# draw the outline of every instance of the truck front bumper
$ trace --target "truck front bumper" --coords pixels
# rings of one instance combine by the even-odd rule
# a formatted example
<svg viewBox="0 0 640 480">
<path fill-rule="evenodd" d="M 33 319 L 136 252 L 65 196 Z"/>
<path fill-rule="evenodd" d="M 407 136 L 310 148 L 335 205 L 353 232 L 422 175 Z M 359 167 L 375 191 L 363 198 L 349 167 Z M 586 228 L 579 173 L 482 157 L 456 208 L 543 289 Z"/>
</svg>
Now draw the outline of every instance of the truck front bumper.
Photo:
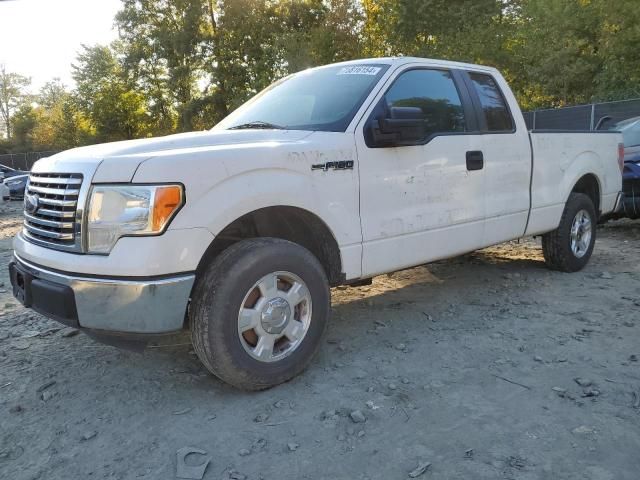
<svg viewBox="0 0 640 480">
<path fill-rule="evenodd" d="M 15 255 L 9 266 L 14 296 L 23 304 L 46 316 L 69 326 L 90 330 L 98 334 L 109 335 L 140 336 L 175 332 L 183 328 L 190 294 L 195 278 L 194 274 L 130 279 L 94 277 L 50 270 L 30 263 Z"/>
</svg>

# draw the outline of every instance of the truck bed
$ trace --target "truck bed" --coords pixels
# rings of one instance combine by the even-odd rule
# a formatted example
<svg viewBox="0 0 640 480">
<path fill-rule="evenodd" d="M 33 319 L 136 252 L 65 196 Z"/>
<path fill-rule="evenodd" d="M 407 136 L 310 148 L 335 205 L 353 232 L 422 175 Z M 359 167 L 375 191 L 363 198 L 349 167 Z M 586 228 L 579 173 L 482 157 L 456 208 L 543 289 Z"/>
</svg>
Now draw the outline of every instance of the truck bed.
<svg viewBox="0 0 640 480">
<path fill-rule="evenodd" d="M 620 139 L 620 133 L 606 131 L 596 132 L 586 131 L 582 132 L 553 130 L 532 130 L 529 135 L 532 149 L 531 211 L 526 233 L 531 236 L 557 228 L 568 194 L 576 183 L 588 172 L 600 180 L 598 184 L 601 202 L 597 207 L 600 214 L 609 213 L 614 209 L 620 186 L 620 176 L 619 159 L 611 152 L 617 152 Z"/>
</svg>

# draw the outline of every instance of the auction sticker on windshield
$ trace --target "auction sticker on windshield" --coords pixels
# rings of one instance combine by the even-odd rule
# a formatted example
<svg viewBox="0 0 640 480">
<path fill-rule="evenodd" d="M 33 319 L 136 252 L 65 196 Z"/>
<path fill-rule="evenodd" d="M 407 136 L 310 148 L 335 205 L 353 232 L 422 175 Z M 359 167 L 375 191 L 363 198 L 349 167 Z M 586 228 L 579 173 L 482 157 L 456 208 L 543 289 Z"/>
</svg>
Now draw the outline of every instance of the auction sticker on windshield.
<svg viewBox="0 0 640 480">
<path fill-rule="evenodd" d="M 344 67 L 340 69 L 337 75 L 370 75 L 374 76 L 378 74 L 381 69 L 380 67 L 364 66 L 352 66 L 348 67 Z"/>
</svg>

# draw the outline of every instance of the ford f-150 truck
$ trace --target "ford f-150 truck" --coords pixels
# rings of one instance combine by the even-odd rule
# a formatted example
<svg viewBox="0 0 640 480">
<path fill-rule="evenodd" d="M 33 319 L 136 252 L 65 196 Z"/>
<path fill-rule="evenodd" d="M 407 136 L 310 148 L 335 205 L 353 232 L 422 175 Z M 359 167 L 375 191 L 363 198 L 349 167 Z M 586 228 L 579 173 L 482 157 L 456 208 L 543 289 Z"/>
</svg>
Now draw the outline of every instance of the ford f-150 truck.
<svg viewBox="0 0 640 480">
<path fill-rule="evenodd" d="M 528 132 L 515 98 L 501 74 L 492 67 L 405 57 L 360 60 L 310 69 L 277 81 L 208 131 L 76 148 L 36 162 L 25 193 L 24 228 L 16 237 L 10 271 L 14 295 L 28 307 L 104 341 L 148 339 L 154 335 L 189 329 L 196 354 L 212 373 L 239 388 L 259 390 L 284 382 L 304 370 L 317 350 L 329 319 L 331 286 L 365 283 L 374 276 L 461 254 L 524 236 L 541 236 L 543 254 L 549 267 L 569 273 L 583 268 L 593 252 L 598 216 L 614 211 L 620 202 L 622 138 L 618 132 L 586 133 Z"/>
</svg>

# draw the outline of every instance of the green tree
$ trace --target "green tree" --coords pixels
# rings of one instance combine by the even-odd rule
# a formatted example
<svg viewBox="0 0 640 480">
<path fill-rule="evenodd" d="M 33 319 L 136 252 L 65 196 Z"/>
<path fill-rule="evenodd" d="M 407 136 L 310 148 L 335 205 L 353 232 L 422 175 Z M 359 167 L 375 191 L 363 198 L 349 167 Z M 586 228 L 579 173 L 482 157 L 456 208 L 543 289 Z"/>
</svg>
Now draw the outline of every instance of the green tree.
<svg viewBox="0 0 640 480">
<path fill-rule="evenodd" d="M 43 86 L 36 98 L 37 104 L 33 107 L 36 120 L 32 134 L 32 145 L 34 149 L 42 149 L 63 150 L 92 142 L 93 131 L 89 121 L 80 110 L 77 99 L 64 85 L 57 77 Z"/>
<path fill-rule="evenodd" d="M 95 133 L 95 129 L 87 117 L 83 113 L 79 107 L 76 99 L 73 95 L 67 92 L 62 96 L 53 109 L 51 119 L 54 126 L 54 139 L 51 147 L 56 150 L 62 150 L 92 143 L 94 142 Z"/>
<path fill-rule="evenodd" d="M 598 100 L 615 100 L 640 97 L 640 44 L 640 10 L 637 0 L 617 0 L 613 2 L 606 2 L 599 0 L 601 13 L 603 17 L 599 27 L 599 34 L 598 43 L 596 47 L 601 61 L 601 67 L 595 76 L 596 89 L 594 97 Z"/>
<path fill-rule="evenodd" d="M 125 57 L 125 65 L 137 75 L 144 90 L 153 100 L 154 110 L 161 115 L 161 126 L 170 125 L 172 112 L 177 111 L 177 128 L 181 131 L 191 130 L 193 126 L 193 112 L 192 103 L 198 99 L 198 82 L 204 75 L 207 43 L 211 38 L 211 26 L 209 22 L 209 3 L 202 0 L 123 0 L 123 8 L 116 16 L 116 23 L 119 28 L 121 47 Z"/>
<path fill-rule="evenodd" d="M 614 2 L 602 0 L 523 0 L 519 4 L 517 28 L 513 36 L 515 57 L 520 61 L 520 73 L 517 91 L 522 104 L 528 108 L 569 105 L 597 101 L 631 98 L 640 96 L 640 51 L 636 48 L 640 38 L 640 11 L 636 0 L 618 0 Z"/>
<path fill-rule="evenodd" d="M 9 140 L 12 136 L 12 116 L 14 112 L 23 101 L 26 94 L 25 90 L 30 84 L 30 79 L 17 73 L 7 72 L 5 65 L 0 65 L 0 117 L 3 121 L 5 133 Z"/>
<path fill-rule="evenodd" d="M 362 23 L 362 13 L 357 0 L 124 0 L 123 8 L 115 18 L 121 35 L 115 47 L 123 59 L 123 65 L 128 77 L 133 79 L 145 96 L 149 111 L 158 122 L 153 129 L 161 132 L 177 127 L 179 131 L 210 127 L 254 94 L 275 80 L 291 72 L 329 62 L 359 57 L 360 53 L 359 29 Z"/>
<path fill-rule="evenodd" d="M 360 31 L 363 18 L 359 3 L 355 0 L 222 0 L 217 3 L 214 11 L 213 1 L 209 1 L 211 12 L 210 19 L 212 35 L 207 64 L 208 68 L 209 85 L 203 97 L 211 111 L 204 117 L 214 124 L 256 93 L 277 79 L 294 72 L 317 65 L 361 57 Z"/>
<path fill-rule="evenodd" d="M 146 109 L 145 99 L 141 93 L 132 90 L 120 83 L 113 83 L 98 91 L 94 101 L 95 107 L 91 114 L 91 118 L 95 127 L 97 138 L 100 142 L 139 138 L 147 135 L 149 118 Z"/>
<path fill-rule="evenodd" d="M 12 116 L 13 132 L 12 142 L 14 151 L 30 151 L 34 150 L 34 132 L 39 120 L 37 111 L 30 103 L 22 103 L 16 110 Z"/>
<path fill-rule="evenodd" d="M 278 2 L 276 11 L 280 20 L 277 32 L 278 44 L 288 73 L 295 72 L 309 67 L 353 59 L 360 57 L 362 53 L 360 38 L 360 32 L 364 18 L 363 13 L 358 2 L 351 0 L 286 0 Z"/>
<path fill-rule="evenodd" d="M 522 18 L 522 4 L 528 0 L 458 0 L 454 2 L 447 0 L 363 0 L 362 4 L 365 17 L 362 33 L 362 48 L 366 56 L 382 56 L 399 55 L 416 56 L 476 63 L 499 67 L 518 93 L 525 87 L 522 83 L 523 64 L 518 41 L 525 42 L 525 36 L 516 37 L 516 32 L 527 29 L 528 25 Z"/>
<path fill-rule="evenodd" d="M 54 79 L 44 84 L 41 88 L 37 97 L 37 103 L 47 109 L 53 109 L 68 93 L 66 88 L 59 78 L 54 78 Z"/>
<path fill-rule="evenodd" d="M 91 122 L 95 130 L 95 139 L 100 142 L 139 138 L 148 134 L 150 119 L 146 108 L 147 104 L 143 94 L 137 90 L 126 77 L 112 50 L 104 46 L 97 45 L 93 47 L 84 46 L 82 52 L 78 55 L 77 63 L 73 65 L 73 77 L 77 85 L 76 92 L 79 106 L 84 114 Z"/>
<path fill-rule="evenodd" d="M 594 98 L 596 84 L 593 80 L 603 65 L 598 50 L 599 25 L 603 19 L 599 1 L 575 0 L 529 0 L 522 3 L 520 15 L 522 22 L 516 34 L 518 46 L 518 55 L 523 60 L 524 90 L 520 96 L 524 104 L 529 107 L 585 103 Z"/>
<path fill-rule="evenodd" d="M 122 82 L 122 75 L 113 52 L 108 46 L 99 45 L 91 46 L 82 45 L 81 51 L 77 56 L 75 64 L 72 64 L 72 76 L 76 83 L 76 91 L 79 104 L 85 111 L 90 112 L 94 109 L 95 100 L 101 89 L 110 84 Z"/>
<path fill-rule="evenodd" d="M 458 0 L 454 2 L 447 0 L 362 0 L 366 19 L 364 30 L 366 52 L 374 56 L 403 54 L 466 61 L 475 61 L 482 59 L 499 50 L 503 41 L 503 37 L 500 27 L 509 2 L 499 0 Z"/>
<path fill-rule="evenodd" d="M 41 97 L 40 103 L 35 109 L 37 121 L 32 136 L 34 149 L 47 150 L 63 150 L 94 142 L 95 130 L 92 124 L 79 108 L 76 97 L 70 92 L 63 90 L 57 92 L 55 101 L 43 102 Z"/>
<path fill-rule="evenodd" d="M 219 10 L 212 20 L 213 26 L 213 42 L 208 63 L 214 67 L 209 71 L 210 87 L 208 93 L 213 96 L 218 112 L 216 122 L 244 102 L 247 98 L 266 87 L 272 80 L 282 74 L 278 69 L 278 51 L 276 45 L 276 37 L 277 21 L 276 12 L 272 5 L 260 0 L 234 0 L 219 2 Z"/>
<path fill-rule="evenodd" d="M 17 109 L 12 118 L 14 129 L 14 135 L 12 139 L 12 150 L 18 152 L 44 150 L 62 150 L 94 142 L 93 129 L 90 123 L 82 113 L 78 107 L 75 99 L 71 93 L 67 91 L 58 92 L 55 103 L 46 103 L 40 104 L 33 102 L 25 102 Z"/>
</svg>

